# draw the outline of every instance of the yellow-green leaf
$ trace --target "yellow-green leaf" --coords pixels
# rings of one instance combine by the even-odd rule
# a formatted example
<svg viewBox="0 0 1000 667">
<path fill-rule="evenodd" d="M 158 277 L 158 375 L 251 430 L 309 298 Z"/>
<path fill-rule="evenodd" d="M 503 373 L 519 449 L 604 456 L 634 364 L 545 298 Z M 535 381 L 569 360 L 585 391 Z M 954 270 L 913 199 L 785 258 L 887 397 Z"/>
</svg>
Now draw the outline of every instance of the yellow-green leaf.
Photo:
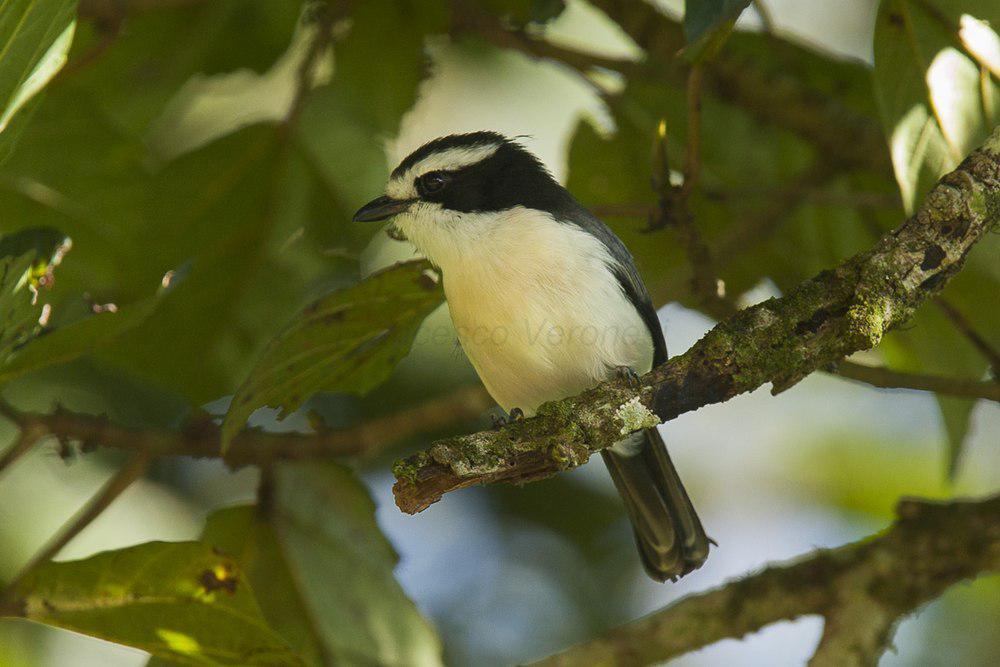
<svg viewBox="0 0 1000 667">
<path fill-rule="evenodd" d="M 264 621 L 247 580 L 233 558 L 217 553 L 199 542 L 151 542 L 128 548 L 101 553 L 83 560 L 47 563 L 39 567 L 15 590 L 1 611 L 8 616 L 17 616 L 141 649 L 185 665 L 284 666 L 304 663 Z"/>
<path fill-rule="evenodd" d="M 398 362 L 407 354 L 420 324 L 442 301 L 443 293 L 427 262 L 423 260 L 398 264 L 376 273 L 348 288 L 336 291 L 307 306 L 284 331 L 271 341 L 249 376 L 236 392 L 222 427 L 222 445 L 224 450 L 256 409 L 265 406 L 281 407 L 282 417 L 294 411 L 315 392 L 328 391 L 364 394 L 385 380 Z"/>
<path fill-rule="evenodd" d="M 874 83 L 884 127 L 888 136 L 894 170 L 906 209 L 909 214 L 939 177 L 952 169 L 986 138 L 997 121 L 1000 91 L 989 67 L 997 23 L 1000 19 L 1000 5 L 948 0 L 883 0 L 877 19 L 874 42 Z"/>
<path fill-rule="evenodd" d="M 234 556 L 254 587 L 265 618 L 311 664 L 382 664 L 424 666 L 440 666 L 441 646 L 434 630 L 408 598 L 392 574 L 397 557 L 375 523 L 373 502 L 352 471 L 339 465 L 310 463 L 280 466 L 274 479 L 272 508 L 262 511 L 252 506 L 227 508 L 213 513 L 207 521 L 203 541 Z"/>
<path fill-rule="evenodd" d="M 0 157 L 9 151 L 10 137 L 4 132 L 14 115 L 63 67 L 73 37 L 76 0 L 7 0 L 0 3 Z"/>
</svg>

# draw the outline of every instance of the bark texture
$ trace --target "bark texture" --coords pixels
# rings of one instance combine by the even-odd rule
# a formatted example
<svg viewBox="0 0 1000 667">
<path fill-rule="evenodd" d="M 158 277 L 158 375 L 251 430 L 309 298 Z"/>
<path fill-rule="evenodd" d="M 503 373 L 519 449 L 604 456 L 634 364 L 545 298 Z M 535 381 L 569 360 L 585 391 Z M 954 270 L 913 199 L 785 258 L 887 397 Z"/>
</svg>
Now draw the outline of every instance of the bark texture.
<svg viewBox="0 0 1000 667">
<path fill-rule="evenodd" d="M 896 524 L 882 534 L 830 550 L 821 550 L 793 562 L 772 567 L 706 592 L 689 596 L 663 609 L 536 663 L 548 667 L 568 665 L 617 666 L 645 665 L 670 659 L 727 638 L 740 638 L 777 621 L 794 619 L 807 615 L 821 615 L 826 620 L 823 635 L 809 664 L 821 667 L 832 666 L 875 665 L 888 646 L 895 626 L 901 619 L 954 584 L 986 573 L 1000 571 L 1000 495 L 980 500 L 939 503 L 905 498 L 898 504 Z"/>
</svg>

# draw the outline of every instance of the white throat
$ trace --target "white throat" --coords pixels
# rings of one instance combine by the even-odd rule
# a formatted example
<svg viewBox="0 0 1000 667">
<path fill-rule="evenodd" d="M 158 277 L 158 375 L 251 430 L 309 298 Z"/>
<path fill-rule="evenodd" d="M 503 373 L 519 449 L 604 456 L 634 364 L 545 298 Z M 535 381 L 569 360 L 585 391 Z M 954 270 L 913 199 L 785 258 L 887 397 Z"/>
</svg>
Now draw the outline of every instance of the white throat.
<svg viewBox="0 0 1000 667">
<path fill-rule="evenodd" d="M 438 205 L 420 203 L 396 218 L 396 226 L 442 271 L 446 298 L 462 345 L 494 399 L 507 410 L 518 406 L 530 416 L 541 402 L 575 394 L 606 377 L 610 369 L 623 365 L 646 372 L 652 363 L 652 342 L 640 315 L 624 295 L 611 268 L 615 262 L 601 240 L 575 225 L 559 222 L 549 213 L 520 206 L 499 212 L 469 213 L 442 210 Z"/>
</svg>

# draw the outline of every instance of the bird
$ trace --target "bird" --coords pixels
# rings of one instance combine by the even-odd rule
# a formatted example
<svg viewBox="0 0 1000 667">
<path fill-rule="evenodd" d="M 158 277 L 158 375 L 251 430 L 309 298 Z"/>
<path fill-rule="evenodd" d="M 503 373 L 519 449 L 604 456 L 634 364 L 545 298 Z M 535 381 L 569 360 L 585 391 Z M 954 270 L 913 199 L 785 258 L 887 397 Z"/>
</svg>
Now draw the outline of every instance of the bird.
<svg viewBox="0 0 1000 667">
<path fill-rule="evenodd" d="M 572 396 L 614 377 L 637 378 L 668 359 L 665 339 L 651 299 L 629 251 L 617 236 L 564 188 L 539 159 L 516 140 L 491 130 L 441 136 L 419 147 L 402 160 L 391 173 L 383 194 L 360 208 L 352 218 L 357 222 L 391 221 L 391 237 L 408 239 L 440 272 L 446 301 L 460 344 L 491 396 L 512 418 L 531 417 L 542 403 Z M 710 541 L 656 427 L 632 433 L 601 453 L 630 520 L 644 570 L 656 582 L 673 581 L 700 567 L 707 560 Z"/>
</svg>

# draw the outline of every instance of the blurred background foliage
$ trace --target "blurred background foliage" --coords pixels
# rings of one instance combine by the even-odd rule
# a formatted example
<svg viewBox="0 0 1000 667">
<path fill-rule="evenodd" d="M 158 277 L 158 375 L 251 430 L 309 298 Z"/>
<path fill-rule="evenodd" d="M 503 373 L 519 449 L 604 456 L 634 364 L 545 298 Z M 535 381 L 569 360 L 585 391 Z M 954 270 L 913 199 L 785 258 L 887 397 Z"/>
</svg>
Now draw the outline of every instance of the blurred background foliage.
<svg viewBox="0 0 1000 667">
<path fill-rule="evenodd" d="M 650 229 L 658 193 L 651 187 L 657 126 L 664 121 L 670 166 L 680 168 L 687 143 L 686 63 L 704 57 L 700 180 L 690 205 L 729 294 L 746 304 L 779 292 L 871 245 L 912 211 L 932 182 L 981 142 L 1000 115 L 1000 9 L 990 0 L 853 0 L 835 3 L 765 0 L 744 12 L 723 50 L 684 47 L 683 4 L 572 0 L 406 1 L 306 3 L 289 0 L 9 0 L 0 4 L 0 380 L 4 397 L 19 408 L 49 412 L 57 404 L 136 428 L 179 428 L 203 410 L 220 417 L 271 341 L 307 303 L 413 254 L 412 248 L 349 219 L 359 205 L 379 194 L 392 164 L 421 143 L 440 134 L 489 128 L 522 137 L 579 199 L 602 215 L 631 249 L 660 310 L 672 353 L 683 351 L 709 327 L 676 229 Z M 663 428 L 718 549 L 705 567 L 676 585 L 659 587 L 642 578 L 625 519 L 604 472 L 592 466 L 524 488 L 479 488 L 455 494 L 418 517 L 402 517 L 391 504 L 388 462 L 444 433 L 430 433 L 343 463 L 286 463 L 262 478 L 253 468 L 230 473 L 218 460 L 162 459 L 60 554 L 60 561 L 156 540 L 204 540 L 233 556 L 256 592 L 241 609 L 274 630 L 284 653 L 259 653 L 266 637 L 235 628 L 187 627 L 182 636 L 153 632 L 132 609 L 42 621 L 159 653 L 157 660 L 294 663 L 293 648 L 308 664 L 504 664 L 534 658 L 776 559 L 860 537 L 885 526 L 900 495 L 947 496 L 990 492 L 1000 486 L 1000 410 L 994 402 L 868 387 L 818 375 L 774 399 L 763 391 L 681 417 Z M 262 409 L 250 423 L 273 431 L 356 425 L 477 382 L 441 308 L 427 319 L 415 308 L 412 353 L 394 369 L 376 358 L 386 383 L 362 396 L 372 382 L 315 380 L 319 393 L 284 422 Z M 966 268 L 943 292 L 951 311 L 930 304 L 862 360 L 902 370 L 989 380 L 989 362 L 946 312 L 956 312 L 995 349 L 1000 345 L 1000 271 L 995 234 L 971 254 Z M 42 543 L 123 464 L 121 455 L 45 442 L 0 478 L 0 579 L 10 581 Z M 1000 584 L 995 577 L 953 590 L 904 625 L 885 664 L 998 664 L 1000 615 Z M 144 664 L 146 653 L 23 621 L 0 622 L 0 664 Z M 680 659 L 683 664 L 798 664 L 812 651 L 821 625 L 805 618 Z M 80 597 L 105 561 L 86 561 L 61 594 Z M 190 593 L 174 586 L 164 618 L 189 618 Z M 486 415 L 447 430 L 460 433 L 487 425 Z M 14 442 L 15 428 L 4 421 L 0 441 Z M 139 564 L 144 552 L 123 551 L 126 562 Z"/>
</svg>

